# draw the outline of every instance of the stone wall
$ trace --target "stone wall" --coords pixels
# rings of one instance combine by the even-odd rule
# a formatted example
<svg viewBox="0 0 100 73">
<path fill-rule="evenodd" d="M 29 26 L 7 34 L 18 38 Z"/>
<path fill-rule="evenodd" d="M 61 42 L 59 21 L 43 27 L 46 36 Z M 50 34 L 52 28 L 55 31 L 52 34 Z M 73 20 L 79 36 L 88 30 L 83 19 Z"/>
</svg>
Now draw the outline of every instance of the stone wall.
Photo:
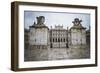
<svg viewBox="0 0 100 73">
<path fill-rule="evenodd" d="M 31 28 L 30 31 L 30 40 L 29 41 L 30 45 L 47 45 L 48 41 L 48 29 L 46 28 Z"/>
</svg>

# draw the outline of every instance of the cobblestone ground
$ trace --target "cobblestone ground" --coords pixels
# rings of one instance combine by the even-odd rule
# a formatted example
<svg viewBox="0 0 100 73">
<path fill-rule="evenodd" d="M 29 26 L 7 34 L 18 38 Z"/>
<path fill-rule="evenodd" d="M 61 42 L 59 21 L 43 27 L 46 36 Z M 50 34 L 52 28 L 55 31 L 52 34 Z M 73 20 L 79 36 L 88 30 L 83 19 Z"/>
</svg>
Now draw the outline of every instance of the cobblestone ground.
<svg viewBox="0 0 100 73">
<path fill-rule="evenodd" d="M 51 53 L 49 55 L 49 60 L 54 60 L 67 59 L 76 59 L 89 58 L 90 57 L 89 48 L 88 50 L 86 49 L 80 49 L 74 48 L 76 49 L 66 48 L 62 48 L 58 50 L 57 48 L 52 48 L 54 49 L 50 50 Z"/>
<path fill-rule="evenodd" d="M 69 59 L 81 59 L 90 58 L 90 52 L 89 48 L 83 48 L 85 49 L 81 48 L 50 48 L 46 49 L 40 49 L 42 50 L 38 49 L 29 50 L 31 49 L 25 49 L 25 56 L 24 54 L 25 61 L 41 61 L 44 60 L 42 61 L 47 60 L 56 60 Z"/>
</svg>

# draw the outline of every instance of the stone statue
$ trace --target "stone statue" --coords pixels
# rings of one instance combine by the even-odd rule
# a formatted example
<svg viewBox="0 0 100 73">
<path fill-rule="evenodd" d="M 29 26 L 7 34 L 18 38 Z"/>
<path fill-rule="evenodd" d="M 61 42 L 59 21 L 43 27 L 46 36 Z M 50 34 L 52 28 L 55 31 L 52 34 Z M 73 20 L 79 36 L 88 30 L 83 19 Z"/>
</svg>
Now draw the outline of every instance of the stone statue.
<svg viewBox="0 0 100 73">
<path fill-rule="evenodd" d="M 37 18 L 37 25 L 43 25 L 45 21 L 45 17 L 44 16 L 35 17 Z"/>
<path fill-rule="evenodd" d="M 80 18 L 75 18 L 73 22 L 72 23 L 77 26 L 82 24 L 79 24 L 83 21 L 78 19 Z"/>
</svg>

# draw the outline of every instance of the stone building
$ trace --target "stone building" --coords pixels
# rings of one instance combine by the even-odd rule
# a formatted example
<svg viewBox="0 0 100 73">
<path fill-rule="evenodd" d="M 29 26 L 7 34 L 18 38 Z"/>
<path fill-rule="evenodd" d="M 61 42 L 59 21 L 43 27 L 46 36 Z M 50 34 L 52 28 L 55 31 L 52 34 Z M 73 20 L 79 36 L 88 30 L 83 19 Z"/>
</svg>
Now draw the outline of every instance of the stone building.
<svg viewBox="0 0 100 73">
<path fill-rule="evenodd" d="M 30 51 L 30 55 L 33 55 L 28 59 L 32 59 L 34 56 L 34 60 L 40 60 L 38 59 L 45 60 L 46 60 L 48 55 L 47 56 L 48 53 L 47 52 L 48 48 L 47 50 L 49 41 L 49 37 L 48 34 L 49 36 L 49 31 L 48 27 L 44 24 L 45 19 L 44 16 L 40 16 L 38 17 L 37 18 L 37 23 L 33 22 L 35 23 L 31 26 L 30 25 L 30 29 L 28 30 L 30 30 L 29 35 L 30 36 L 29 39 L 30 48 L 29 46 Z"/>
<path fill-rule="evenodd" d="M 55 28 L 51 28 L 49 32 L 50 33 L 49 37 L 50 35 L 50 48 L 68 48 L 68 30 L 64 29 L 63 26 L 57 25 L 59 26 L 55 26 Z"/>
<path fill-rule="evenodd" d="M 48 28 L 49 27 L 45 26 L 44 21 L 44 17 L 43 16 L 39 16 L 38 18 L 37 16 L 37 25 L 34 21 L 34 24 L 31 26 L 30 27 L 29 31 L 30 30 L 29 36 L 30 34 L 29 43 L 30 45 L 34 45 L 35 47 L 35 45 L 40 46 L 43 48 L 43 46 L 47 46 L 48 42 Z"/>
<path fill-rule="evenodd" d="M 45 47 L 49 46 L 47 47 L 54 48 L 70 48 L 68 47 L 75 48 L 84 48 L 86 44 L 86 28 L 82 26 L 81 22 L 83 21 L 81 20 L 80 20 L 77 18 L 75 18 L 73 22 L 72 21 L 73 25 L 70 29 L 69 31 L 67 26 L 66 30 L 65 28 L 64 30 L 63 26 L 58 25 L 57 27 L 55 24 L 55 28 L 50 27 L 52 28 L 50 29 L 44 24 L 45 18 L 43 16 L 39 16 L 38 18 L 37 16 L 37 25 L 34 21 L 34 24 L 31 26 L 30 27 L 29 31 L 30 29 L 29 36 L 30 36 L 29 39 L 29 43 L 30 45 L 34 45 L 35 48 L 37 44 L 37 48 L 38 47 L 40 46 L 41 48 Z"/>
<path fill-rule="evenodd" d="M 83 21 L 81 20 L 80 20 L 77 18 L 75 18 L 73 22 L 72 21 L 73 25 L 70 29 L 70 47 L 73 48 L 85 48 L 86 46 L 86 28 L 82 26 L 81 22 Z"/>
<path fill-rule="evenodd" d="M 73 22 L 72 21 L 73 25 L 70 29 L 69 31 L 67 27 L 67 29 L 62 28 L 64 27 L 59 25 L 57 26 L 54 27 L 56 28 L 51 28 L 49 34 L 50 32 L 50 47 L 53 48 L 70 48 L 68 47 L 73 48 L 85 48 L 86 46 L 86 28 L 82 26 L 81 22 L 83 21 L 81 20 L 80 20 L 77 18 L 75 18 Z M 89 36 L 88 33 L 87 36 Z"/>
<path fill-rule="evenodd" d="M 55 28 L 50 27 L 52 28 L 49 29 L 44 23 L 45 22 L 45 18 L 44 16 L 41 16 L 37 17 L 37 24 L 35 21 L 33 25 L 29 27 L 29 47 L 27 51 L 26 49 L 25 56 L 25 61 L 34 61 L 51 60 L 70 59 L 89 58 L 90 56 L 89 47 L 87 51 L 87 49 L 80 49 L 82 48 L 86 48 L 86 43 L 88 42 L 85 40 L 90 38 L 86 38 L 86 32 L 86 28 L 82 26 L 81 22 L 83 21 L 76 18 L 75 18 L 73 22 L 72 21 L 73 25 L 69 30 L 67 26 L 65 30 L 63 27 L 64 26 L 57 25 L 59 26 L 55 26 Z M 87 35 L 88 37 L 89 35 L 89 34 Z"/>
</svg>

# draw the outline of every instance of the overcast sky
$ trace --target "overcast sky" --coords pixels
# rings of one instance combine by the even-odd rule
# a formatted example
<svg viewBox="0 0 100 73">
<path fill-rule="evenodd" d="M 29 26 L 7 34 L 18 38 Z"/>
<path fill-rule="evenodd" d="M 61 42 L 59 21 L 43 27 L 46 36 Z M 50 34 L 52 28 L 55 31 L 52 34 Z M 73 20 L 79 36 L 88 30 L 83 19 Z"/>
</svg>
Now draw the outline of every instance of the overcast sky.
<svg viewBox="0 0 100 73">
<path fill-rule="evenodd" d="M 63 25 L 66 30 L 68 26 L 70 29 L 71 25 L 72 27 L 73 25 L 72 21 L 76 18 L 78 18 L 82 20 L 82 23 L 81 24 L 88 29 L 90 24 L 90 14 L 76 13 L 68 13 L 54 12 L 46 12 L 32 11 L 24 11 L 24 18 L 25 28 L 29 29 L 29 26 L 33 25 L 34 21 L 36 22 L 36 17 L 40 16 L 44 16 L 45 18 L 45 25 L 49 27 L 49 29 L 51 25 L 54 29 L 55 24 L 56 25 Z"/>
</svg>

